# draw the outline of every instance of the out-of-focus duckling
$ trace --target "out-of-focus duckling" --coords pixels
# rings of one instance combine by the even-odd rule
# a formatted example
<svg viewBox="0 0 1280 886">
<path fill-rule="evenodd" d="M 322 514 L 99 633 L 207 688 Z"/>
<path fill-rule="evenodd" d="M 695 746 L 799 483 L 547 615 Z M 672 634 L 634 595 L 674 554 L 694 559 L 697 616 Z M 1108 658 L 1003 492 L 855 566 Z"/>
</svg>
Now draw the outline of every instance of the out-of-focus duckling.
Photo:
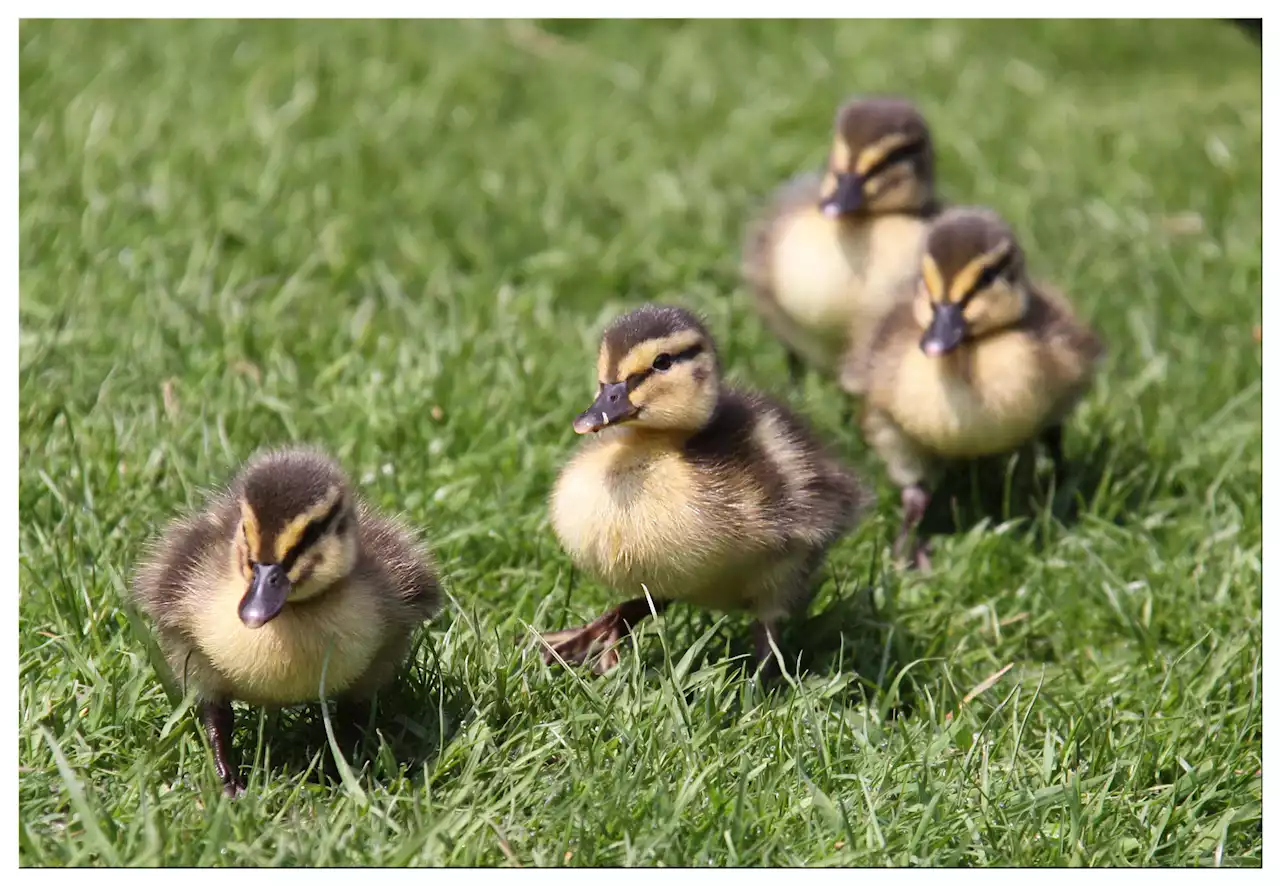
<svg viewBox="0 0 1280 886">
<path fill-rule="evenodd" d="M 782 187 L 749 231 L 744 248 L 743 271 L 763 320 L 787 347 L 792 380 L 798 381 L 805 361 L 826 374 L 837 375 L 842 357 L 852 348 L 860 349 L 902 292 L 902 282 L 915 276 L 928 221 L 940 211 L 934 183 L 934 152 L 927 123 L 913 103 L 894 97 L 863 97 L 848 101 L 837 113 L 834 140 L 825 174 L 802 175 Z"/>
<path fill-rule="evenodd" d="M 841 381 L 851 392 L 864 392 L 863 428 L 868 441 L 884 461 L 891 477 L 902 489 L 903 521 L 893 550 L 899 556 L 930 501 L 928 485 L 936 480 L 946 462 L 1009 453 L 1039 439 L 1045 444 L 1060 474 L 1063 466 L 1062 423 L 1089 386 L 1105 348 L 1096 333 L 1075 318 L 1070 304 L 1061 296 L 1027 279 L 1023 254 L 1012 231 L 996 213 L 982 208 L 953 208 L 942 214 L 929 231 L 913 298 L 902 303 L 885 318 L 868 350 L 848 356 Z M 917 566 L 928 568 L 927 547 L 916 541 L 910 557 Z"/>
<path fill-rule="evenodd" d="M 618 318 L 604 331 L 597 360 L 598 397 L 572 424 L 577 434 L 594 434 L 563 468 L 549 500 L 552 528 L 575 563 L 630 599 L 584 626 L 544 635 L 544 659 L 580 663 L 599 650 L 594 670 L 603 674 L 618 662 L 617 644 L 650 610 L 645 589 L 657 609 L 678 600 L 720 610 L 748 610 L 757 616 L 754 631 L 757 661 L 773 670 L 776 622 L 807 605 L 813 577 L 830 545 L 852 528 L 867 498 L 852 473 L 827 454 L 800 420 L 772 400 L 722 386 L 714 343 L 700 320 L 680 307 L 648 305 Z"/>
<path fill-rule="evenodd" d="M 413 629 L 439 610 L 441 594 L 431 558 L 404 526 L 376 513 L 355 495 L 338 467 L 319 451 L 297 447 L 259 454 L 249 461 L 229 488 L 215 495 L 202 512 L 171 523 L 146 556 L 133 585 L 134 599 L 157 625 L 161 648 L 179 681 L 196 688 L 202 716 L 225 793 L 234 797 L 244 789 L 233 759 L 233 699 L 263 706 L 283 706 L 319 700 L 322 671 L 326 696 L 362 703 L 391 678 L 404 661 Z"/>
</svg>

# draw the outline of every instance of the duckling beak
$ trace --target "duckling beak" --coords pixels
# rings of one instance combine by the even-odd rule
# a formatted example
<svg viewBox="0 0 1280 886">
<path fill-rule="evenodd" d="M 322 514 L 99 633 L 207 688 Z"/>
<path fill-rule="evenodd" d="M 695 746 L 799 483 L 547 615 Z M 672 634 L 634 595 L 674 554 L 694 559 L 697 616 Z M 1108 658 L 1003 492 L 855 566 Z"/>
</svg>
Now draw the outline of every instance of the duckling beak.
<svg viewBox="0 0 1280 886">
<path fill-rule="evenodd" d="M 821 203 L 821 210 L 827 216 L 832 218 L 856 212 L 863 206 L 864 200 L 863 183 L 861 178 L 855 174 L 847 173 L 837 175 L 837 183 L 835 191 Z"/>
<path fill-rule="evenodd" d="M 634 417 L 640 411 L 629 401 L 627 383 L 623 381 L 610 384 L 602 384 L 597 398 L 589 408 L 577 416 L 573 423 L 573 430 L 579 434 L 595 433 L 611 424 L 624 422 Z"/>
<path fill-rule="evenodd" d="M 940 356 L 953 350 L 965 339 L 967 328 L 960 304 L 935 304 L 932 322 L 922 337 L 920 347 L 927 356 L 934 357 Z"/>
<path fill-rule="evenodd" d="M 258 629 L 277 616 L 283 608 L 291 590 L 291 583 L 283 568 L 276 564 L 254 564 L 253 569 L 253 577 L 248 590 L 242 599 L 238 610 L 241 621 L 251 629 Z"/>
</svg>

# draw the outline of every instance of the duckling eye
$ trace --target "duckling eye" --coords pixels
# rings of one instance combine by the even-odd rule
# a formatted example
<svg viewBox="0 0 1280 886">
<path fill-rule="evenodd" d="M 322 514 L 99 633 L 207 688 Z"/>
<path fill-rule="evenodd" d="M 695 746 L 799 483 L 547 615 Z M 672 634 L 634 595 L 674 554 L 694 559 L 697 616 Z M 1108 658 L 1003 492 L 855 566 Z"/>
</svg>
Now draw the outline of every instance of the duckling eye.
<svg viewBox="0 0 1280 886">
<path fill-rule="evenodd" d="M 970 294 L 974 294 L 990 287 L 1003 277 L 1003 267 L 989 267 L 982 272 L 977 280 Z"/>
<path fill-rule="evenodd" d="M 996 263 L 985 268 L 965 295 L 962 301 L 967 303 L 976 294 L 991 287 L 998 281 L 1007 280 L 1007 275 L 1012 263 L 1012 256 L 1007 255 Z"/>
<path fill-rule="evenodd" d="M 670 369 L 673 363 L 672 357 L 668 354 L 662 353 L 655 358 L 652 365 L 655 370 L 660 372 L 664 372 Z"/>
<path fill-rule="evenodd" d="M 924 143 L 920 141 L 913 141 L 899 145 L 891 150 L 875 162 L 863 175 L 864 180 L 869 180 L 905 160 L 913 158 L 924 150 Z M 912 174 L 908 170 L 907 175 Z"/>
</svg>

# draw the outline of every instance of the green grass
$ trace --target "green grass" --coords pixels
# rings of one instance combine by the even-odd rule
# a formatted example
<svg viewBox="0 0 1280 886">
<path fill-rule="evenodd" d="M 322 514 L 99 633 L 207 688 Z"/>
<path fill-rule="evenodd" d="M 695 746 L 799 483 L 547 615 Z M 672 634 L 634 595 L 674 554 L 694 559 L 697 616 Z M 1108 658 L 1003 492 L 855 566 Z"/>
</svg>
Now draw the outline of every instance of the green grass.
<svg viewBox="0 0 1280 886">
<path fill-rule="evenodd" d="M 20 430 L 19 851 L 21 864 L 1259 865 L 1261 861 L 1261 347 L 1261 59 L 1255 44 L 1222 23 L 564 23 L 522 28 L 495 23 L 102 23 L 25 23 L 20 30 Z M 788 393 L 783 353 L 757 321 L 735 274 L 741 229 L 760 198 L 789 173 L 821 163 L 836 102 L 852 91 L 899 90 L 918 99 L 934 127 L 946 197 L 996 206 L 1021 233 L 1034 270 L 1067 290 L 1108 339 L 1107 368 L 1067 431 L 1076 498 L 1022 520 L 968 516 L 936 544 L 933 577 L 903 575 L 883 563 L 898 497 L 845 415 L 837 387 L 815 379 Z M 546 668 L 527 644 L 529 626 L 551 628 L 598 613 L 610 595 L 571 570 L 546 522 L 545 494 L 574 441 L 568 423 L 590 398 L 596 334 L 611 315 L 646 300 L 679 300 L 706 312 L 733 377 L 790 398 L 879 488 L 876 512 L 834 552 L 812 609 L 783 638 L 807 649 L 808 670 L 795 686 L 765 692 L 742 671 L 748 621 L 679 607 L 643 632 L 623 667 L 603 680 Z M 121 604 L 142 541 L 260 446 L 294 438 L 326 444 L 373 500 L 424 527 L 443 565 L 453 603 L 425 634 L 411 672 L 382 702 L 382 739 L 351 759 L 359 790 L 315 773 L 326 753 L 318 712 L 241 713 L 237 744 L 254 764 L 246 798 L 222 800 L 205 743 L 189 715 L 176 718 Z"/>
</svg>

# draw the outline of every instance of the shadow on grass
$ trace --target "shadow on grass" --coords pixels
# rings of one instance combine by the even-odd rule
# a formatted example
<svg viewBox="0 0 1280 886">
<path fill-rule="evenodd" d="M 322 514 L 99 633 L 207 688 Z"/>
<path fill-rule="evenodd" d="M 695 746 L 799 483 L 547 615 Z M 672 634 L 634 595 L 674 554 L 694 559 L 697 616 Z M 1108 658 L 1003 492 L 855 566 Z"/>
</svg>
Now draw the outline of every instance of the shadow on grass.
<svg viewBox="0 0 1280 886">
<path fill-rule="evenodd" d="M 1075 525 L 1083 512 L 1124 524 L 1127 515 L 1140 511 L 1150 492 L 1139 480 L 1146 475 L 1147 454 L 1135 447 L 1119 445 L 1105 435 L 1084 452 L 1067 460 L 1060 487 L 1047 460 L 1028 458 L 1029 451 L 956 465 L 937 488 L 920 529 L 926 537 L 964 532 L 983 521 L 1021 523 L 1010 534 L 1036 550 L 1048 541 L 1041 527 L 1049 515 L 1065 526 Z M 876 562 L 865 573 L 836 576 L 836 592 L 818 599 L 806 612 L 783 623 L 778 640 L 791 672 L 800 677 L 852 673 L 858 676 L 850 688 L 870 701 L 879 697 L 887 715 L 906 715 L 914 708 L 914 680 L 911 674 L 899 679 L 912 661 L 945 656 L 944 637 L 917 638 L 897 615 L 894 597 L 903 575 L 895 564 Z M 690 661 L 694 670 L 731 659 L 736 677 L 751 679 L 755 671 L 750 617 L 728 618 L 715 625 L 721 615 L 678 604 L 667 610 L 665 630 L 672 657 L 678 661 L 705 631 L 714 633 Z M 651 637 L 642 652 L 646 667 L 659 674 L 664 670 L 661 646 Z"/>
<path fill-rule="evenodd" d="M 806 611 L 780 624 L 777 642 L 789 673 L 797 680 L 846 674 L 853 678 L 849 684 L 849 692 L 871 701 L 891 686 L 909 663 L 938 653 L 909 631 L 895 613 L 893 599 L 898 578 L 884 574 L 884 564 L 876 563 L 868 575 L 837 575 L 835 592 L 814 602 Z M 712 634 L 691 657 L 689 671 L 725 665 L 732 681 L 759 682 L 750 615 L 729 616 L 678 603 L 666 611 L 664 630 L 672 661 L 680 661 L 705 633 Z M 666 672 L 661 645 L 653 635 L 646 636 L 641 652 L 646 670 L 658 678 Z M 899 715 L 911 710 L 911 680 L 901 680 L 886 708 Z M 770 693 L 784 693 L 790 690 L 784 677 L 765 678 L 760 688 Z M 732 721 L 741 711 L 736 704 L 720 713 Z M 692 705 L 697 690 L 691 690 L 688 700 Z M 883 598 L 879 606 L 876 602 L 877 594 Z"/>
<path fill-rule="evenodd" d="M 962 533 L 984 521 L 995 524 L 1018 521 L 1014 534 L 1038 547 L 1045 541 L 1039 528 L 1049 515 L 1068 528 L 1078 523 L 1081 513 L 1092 509 L 1095 516 L 1106 516 L 1118 525 L 1124 525 L 1127 515 L 1141 509 L 1147 495 L 1131 484 L 1117 484 L 1117 478 L 1130 477 L 1148 461 L 1144 453 L 1104 435 L 1086 452 L 1067 460 L 1061 478 L 1056 478 L 1049 464 L 1038 464 L 1037 450 L 1025 449 L 1017 453 L 953 464 L 933 491 L 930 503 L 918 530 L 925 538 Z M 1105 510 L 1096 508 L 1101 496 L 1114 497 Z"/>
<path fill-rule="evenodd" d="M 1067 460 L 1060 487 L 1046 458 L 1042 464 L 1031 450 L 959 464 L 948 471 L 934 493 L 920 528 L 925 538 L 964 532 L 985 520 L 993 523 L 1020 522 L 1009 534 L 1038 550 L 1049 538 L 1042 530 L 1047 515 L 1067 527 L 1075 524 L 1083 512 L 1124 525 L 1127 515 L 1139 512 L 1150 494 L 1147 453 L 1102 435 L 1084 452 Z M 881 706 L 887 717 L 907 715 L 914 709 L 915 673 L 903 673 L 915 661 L 946 656 L 945 635 L 925 639 L 914 635 L 897 615 L 895 597 L 904 575 L 894 563 L 876 561 L 865 573 L 836 575 L 836 591 L 817 600 L 803 613 L 781 624 L 778 641 L 791 673 L 798 677 L 856 674 L 850 690 Z M 689 661 L 690 672 L 728 662 L 734 679 L 754 680 L 756 668 L 750 616 L 729 616 L 678 603 L 663 613 L 664 630 L 672 661 L 680 661 L 704 633 L 713 633 Z M 645 669 L 656 676 L 666 673 L 661 642 L 646 631 L 639 650 Z M 767 681 L 768 690 L 786 690 L 785 680 Z M 821 573 L 829 576 L 830 562 Z"/>
<path fill-rule="evenodd" d="M 422 780 L 425 767 L 456 734 L 468 704 L 447 687 L 435 662 L 416 667 L 382 689 L 368 705 L 340 699 L 329 704 L 329 715 L 336 742 L 348 765 L 362 782 L 396 779 L 403 773 L 414 784 Z M 267 771 L 258 773 L 260 780 L 295 776 L 307 772 L 307 782 L 335 788 L 341 780 L 328 740 L 321 706 L 316 704 L 266 712 L 262 726 L 263 752 L 258 761 L 267 760 Z M 259 722 L 256 709 L 250 713 L 241 709 L 239 742 L 242 774 L 247 776 L 257 742 Z"/>
</svg>

